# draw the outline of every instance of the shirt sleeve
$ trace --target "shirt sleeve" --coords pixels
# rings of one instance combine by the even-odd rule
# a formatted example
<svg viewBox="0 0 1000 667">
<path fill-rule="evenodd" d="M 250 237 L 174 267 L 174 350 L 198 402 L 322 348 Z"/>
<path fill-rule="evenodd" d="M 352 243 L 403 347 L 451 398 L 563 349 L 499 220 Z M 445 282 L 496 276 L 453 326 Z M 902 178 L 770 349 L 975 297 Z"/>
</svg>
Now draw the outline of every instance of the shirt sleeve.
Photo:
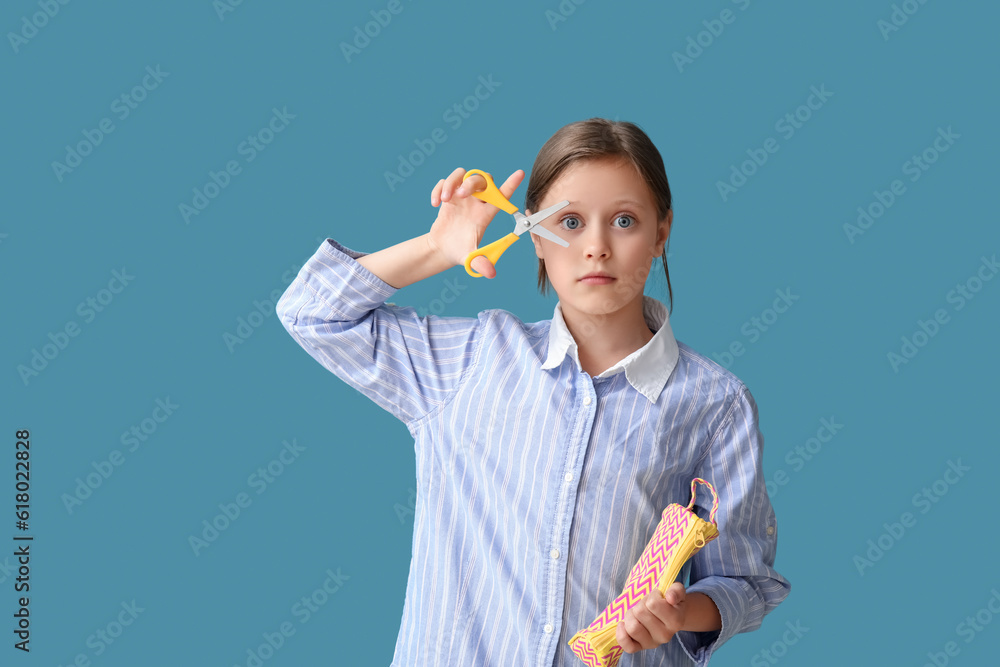
<svg viewBox="0 0 1000 667">
<path fill-rule="evenodd" d="M 291 336 L 320 364 L 409 426 L 447 402 L 462 380 L 475 357 L 480 320 L 471 318 L 419 317 L 414 308 L 393 306 L 384 303 L 396 290 L 355 260 L 364 254 L 349 249 L 328 238 L 305 264 L 276 304 L 277 315 Z"/>
<path fill-rule="evenodd" d="M 707 665 L 713 652 L 736 634 L 756 630 L 761 626 L 763 618 L 788 596 L 791 584 L 773 568 L 778 534 L 775 515 L 766 490 L 762 466 L 763 437 L 758 428 L 758 413 L 755 401 L 744 385 L 738 394 L 696 470 L 696 475 L 712 483 L 720 497 L 716 519 L 719 535 L 691 559 L 689 593 L 700 592 L 711 598 L 719 609 L 722 622 L 721 630 L 712 632 L 677 632 L 677 637 L 686 653 L 701 667 Z M 702 486 L 695 505 L 705 511 L 698 516 L 708 517 L 712 502 L 711 494 Z"/>
</svg>

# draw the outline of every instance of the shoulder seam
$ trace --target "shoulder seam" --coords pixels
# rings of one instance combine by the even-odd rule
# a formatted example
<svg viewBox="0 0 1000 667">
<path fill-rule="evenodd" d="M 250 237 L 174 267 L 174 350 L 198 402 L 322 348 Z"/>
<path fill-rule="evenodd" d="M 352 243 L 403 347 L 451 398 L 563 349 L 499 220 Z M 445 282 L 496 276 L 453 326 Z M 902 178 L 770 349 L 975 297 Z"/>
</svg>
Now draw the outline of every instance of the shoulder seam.
<svg viewBox="0 0 1000 667">
<path fill-rule="evenodd" d="M 720 436 L 721 433 L 732 423 L 735 410 L 748 390 L 740 381 L 738 390 L 713 436 L 709 439 L 704 451 L 701 454 L 695 463 L 695 467 L 701 465 Z"/>
<path fill-rule="evenodd" d="M 455 398 L 464 386 L 474 374 L 474 370 L 479 367 L 483 343 L 483 330 L 495 317 L 495 310 L 488 310 L 483 312 L 476 318 L 478 322 L 477 329 L 474 335 L 474 342 L 472 362 L 463 372 L 462 377 L 449 394 L 439 405 L 407 424 L 408 429 L 416 439 L 416 431 L 432 418 L 444 410 Z M 482 315 L 489 315 L 484 321 Z"/>
</svg>

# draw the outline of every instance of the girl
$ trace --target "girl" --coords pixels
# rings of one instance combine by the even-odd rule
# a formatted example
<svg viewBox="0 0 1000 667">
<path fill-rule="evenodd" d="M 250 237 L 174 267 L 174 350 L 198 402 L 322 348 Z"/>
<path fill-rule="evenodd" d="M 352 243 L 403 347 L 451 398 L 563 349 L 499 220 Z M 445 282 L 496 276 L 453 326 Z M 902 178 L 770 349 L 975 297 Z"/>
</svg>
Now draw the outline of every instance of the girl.
<svg viewBox="0 0 1000 667">
<path fill-rule="evenodd" d="M 660 153 L 635 124 L 594 118 L 562 127 L 542 148 L 534 164 L 524 206 L 527 215 L 565 199 L 571 203 L 541 223 L 569 244 L 567 248 L 531 234 L 539 261 L 539 288 L 553 287 L 559 299 L 551 320 L 527 324 L 503 310 L 485 310 L 476 318 L 418 317 L 414 309 L 385 303 L 395 290 L 460 264 L 477 247 L 497 209 L 469 195 L 485 181 L 458 168 L 434 187 L 430 201 L 440 211 L 428 233 L 372 254 L 357 253 L 329 238 L 304 266 L 276 307 L 286 329 L 316 360 L 406 424 L 415 441 L 417 484 L 412 560 L 392 666 L 582 665 L 568 646 L 569 637 L 588 625 L 619 592 L 669 502 L 687 503 L 692 477 L 708 479 L 719 491 L 718 537 L 692 558 L 663 598 L 656 591 L 633 608 L 616 628 L 624 665 L 706 665 L 713 652 L 736 633 L 754 630 L 787 595 L 791 584 L 773 569 L 778 531 L 761 470 L 762 440 L 755 401 L 740 379 L 673 338 L 666 306 L 642 292 L 655 257 L 662 257 L 672 304 L 665 250 L 672 222 L 671 195 Z M 499 188 L 509 199 L 525 176 L 519 169 Z M 489 278 L 496 274 L 490 260 L 480 256 L 472 267 Z M 694 506 L 707 518 L 700 496 Z"/>
</svg>

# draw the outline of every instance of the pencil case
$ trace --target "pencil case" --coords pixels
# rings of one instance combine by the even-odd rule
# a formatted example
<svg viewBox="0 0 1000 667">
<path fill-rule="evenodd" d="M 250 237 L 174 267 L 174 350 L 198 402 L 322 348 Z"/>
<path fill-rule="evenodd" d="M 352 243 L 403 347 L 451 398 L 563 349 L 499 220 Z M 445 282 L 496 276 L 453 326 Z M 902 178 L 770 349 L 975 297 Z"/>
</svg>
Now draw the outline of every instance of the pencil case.
<svg viewBox="0 0 1000 667">
<path fill-rule="evenodd" d="M 673 503 L 663 510 L 659 524 L 640 557 L 630 572 L 622 592 L 587 628 L 576 633 L 569 641 L 572 651 L 590 667 L 614 667 L 623 653 L 622 647 L 616 641 L 616 625 L 624 619 L 626 612 L 638 603 L 656 587 L 662 595 L 676 579 L 686 561 L 719 535 L 715 519 L 719 501 L 713 485 L 700 477 L 691 481 L 691 499 L 686 507 Z M 712 492 L 713 503 L 708 522 L 692 512 L 698 482 L 704 485 Z"/>
</svg>

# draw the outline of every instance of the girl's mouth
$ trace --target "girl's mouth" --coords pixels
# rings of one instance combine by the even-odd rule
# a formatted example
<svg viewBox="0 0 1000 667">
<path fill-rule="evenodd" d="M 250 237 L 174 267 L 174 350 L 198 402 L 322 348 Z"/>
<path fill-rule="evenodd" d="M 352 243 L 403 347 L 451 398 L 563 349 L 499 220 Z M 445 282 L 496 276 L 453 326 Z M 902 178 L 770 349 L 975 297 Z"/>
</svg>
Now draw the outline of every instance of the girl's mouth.
<svg viewBox="0 0 1000 667">
<path fill-rule="evenodd" d="M 594 272 L 586 275 L 578 281 L 582 283 L 592 285 L 602 285 L 610 283 L 614 281 L 614 278 L 606 274 L 598 272 Z"/>
</svg>

